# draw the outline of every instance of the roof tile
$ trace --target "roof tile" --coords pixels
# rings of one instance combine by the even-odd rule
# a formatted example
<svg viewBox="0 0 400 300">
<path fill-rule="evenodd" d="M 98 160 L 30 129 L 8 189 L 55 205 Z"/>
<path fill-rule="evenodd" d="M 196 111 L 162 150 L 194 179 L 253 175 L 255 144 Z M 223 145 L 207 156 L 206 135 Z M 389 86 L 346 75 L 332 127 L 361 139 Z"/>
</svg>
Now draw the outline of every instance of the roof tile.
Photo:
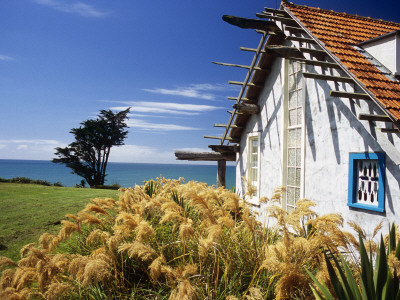
<svg viewBox="0 0 400 300">
<path fill-rule="evenodd" d="M 316 8 L 286 3 L 285 7 L 298 18 L 311 33 L 322 42 L 329 51 L 337 57 L 340 61 L 364 85 L 397 121 L 400 121 L 400 83 L 397 81 L 393 81 L 386 77 L 384 73 L 371 63 L 364 55 L 360 54 L 354 46 L 360 42 L 365 41 L 396 30 L 400 30 L 400 24 L 386 21 L 373 19 L 369 17 L 363 17 Z"/>
</svg>

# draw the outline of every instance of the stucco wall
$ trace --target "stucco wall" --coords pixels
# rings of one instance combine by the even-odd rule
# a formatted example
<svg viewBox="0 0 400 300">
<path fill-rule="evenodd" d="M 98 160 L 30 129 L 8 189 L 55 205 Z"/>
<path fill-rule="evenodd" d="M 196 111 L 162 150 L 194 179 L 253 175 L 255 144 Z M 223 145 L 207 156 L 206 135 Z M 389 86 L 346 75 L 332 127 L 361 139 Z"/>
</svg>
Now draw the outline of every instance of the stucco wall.
<svg viewBox="0 0 400 300">
<path fill-rule="evenodd" d="M 329 91 L 333 89 L 340 90 L 354 91 L 352 84 L 337 84 L 321 80 L 305 79 L 306 98 L 304 104 L 304 145 L 305 149 L 304 166 L 304 196 L 317 203 L 316 211 L 321 214 L 332 213 L 339 213 L 348 221 L 354 221 L 362 225 L 367 232 L 372 232 L 373 228 L 383 219 L 386 225 L 390 222 L 394 222 L 400 215 L 400 154 L 398 150 L 400 146 L 399 134 L 383 134 L 367 121 L 359 121 L 357 117 L 359 112 L 382 114 L 381 110 L 374 104 L 369 101 L 329 97 Z M 238 193 L 243 195 L 245 191 L 241 177 L 246 176 L 247 150 L 247 134 L 252 132 L 261 131 L 260 197 L 271 196 L 275 188 L 282 185 L 283 149 L 283 105 L 284 59 L 276 59 L 271 72 L 265 83 L 265 87 L 259 98 L 260 111 L 258 115 L 252 116 L 245 129 L 246 134 L 242 136 L 237 164 L 236 185 Z M 347 207 L 348 195 L 349 152 L 386 152 L 386 178 L 385 213 L 380 213 Z M 261 212 L 261 220 L 264 221 L 265 207 L 254 207 Z M 320 68 L 309 67 L 309 72 L 325 72 Z M 390 125 L 380 122 L 377 127 L 385 127 Z M 340 74 L 334 71 L 333 75 Z"/>
<path fill-rule="evenodd" d="M 281 175 L 282 173 L 282 143 L 281 138 L 282 116 L 281 110 L 283 102 L 283 82 L 284 66 L 283 59 L 277 59 L 273 65 L 272 70 L 265 83 L 265 87 L 262 92 L 259 98 L 260 113 L 252 116 L 247 124 L 243 135 L 240 142 L 240 152 L 238 156 L 236 178 L 236 185 L 238 194 L 243 196 L 247 192 L 241 177 L 247 177 L 247 158 L 248 154 L 247 141 L 248 134 L 257 132 L 261 132 L 260 148 L 261 152 L 260 159 L 261 163 L 260 168 L 260 197 L 270 195 L 275 188 L 281 185 L 282 181 Z"/>
</svg>

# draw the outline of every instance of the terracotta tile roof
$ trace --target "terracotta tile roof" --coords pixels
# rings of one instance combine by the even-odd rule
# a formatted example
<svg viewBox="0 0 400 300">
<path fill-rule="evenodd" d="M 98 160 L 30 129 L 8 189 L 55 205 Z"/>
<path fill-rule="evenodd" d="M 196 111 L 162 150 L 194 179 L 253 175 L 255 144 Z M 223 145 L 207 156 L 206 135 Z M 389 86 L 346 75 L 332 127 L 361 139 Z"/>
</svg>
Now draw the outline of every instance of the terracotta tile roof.
<svg viewBox="0 0 400 300">
<path fill-rule="evenodd" d="M 354 45 L 362 42 L 396 30 L 400 30 L 400 24 L 391 22 L 364 17 L 304 6 L 284 3 L 284 6 L 300 20 L 302 24 L 330 50 L 340 61 L 375 97 L 389 113 L 398 121 L 400 121 L 400 82 L 389 79 L 366 58 L 355 49 Z"/>
</svg>

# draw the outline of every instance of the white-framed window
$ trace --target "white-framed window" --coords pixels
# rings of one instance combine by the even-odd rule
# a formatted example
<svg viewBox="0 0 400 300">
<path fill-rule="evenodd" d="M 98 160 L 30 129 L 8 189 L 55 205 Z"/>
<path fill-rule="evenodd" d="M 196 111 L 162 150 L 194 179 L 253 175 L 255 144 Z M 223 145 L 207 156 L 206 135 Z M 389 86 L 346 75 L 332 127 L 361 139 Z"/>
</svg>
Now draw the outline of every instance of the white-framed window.
<svg viewBox="0 0 400 300">
<path fill-rule="evenodd" d="M 302 70 L 302 64 L 291 60 L 287 60 L 286 65 L 285 105 L 284 108 L 284 148 L 283 158 L 284 156 L 283 184 L 286 188 L 284 195 L 284 206 L 287 210 L 291 210 L 295 208 L 296 202 L 303 195 L 304 151 L 303 139 L 304 123 L 304 93 Z"/>
<path fill-rule="evenodd" d="M 258 204 L 259 202 L 260 175 L 260 132 L 249 133 L 248 140 L 248 152 L 247 175 L 247 183 L 252 191 L 251 195 L 249 195 L 249 201 L 253 204 Z"/>
</svg>

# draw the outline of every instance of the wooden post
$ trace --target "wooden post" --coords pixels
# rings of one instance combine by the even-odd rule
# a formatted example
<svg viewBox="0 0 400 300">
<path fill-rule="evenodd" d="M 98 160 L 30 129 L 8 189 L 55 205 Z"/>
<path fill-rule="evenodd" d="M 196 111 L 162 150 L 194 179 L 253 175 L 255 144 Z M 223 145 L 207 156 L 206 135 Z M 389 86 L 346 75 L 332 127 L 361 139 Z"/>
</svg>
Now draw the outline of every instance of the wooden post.
<svg viewBox="0 0 400 300">
<path fill-rule="evenodd" d="M 226 176 L 226 160 L 218 160 L 217 180 L 217 187 L 225 187 L 226 185 L 225 174 Z"/>
</svg>

